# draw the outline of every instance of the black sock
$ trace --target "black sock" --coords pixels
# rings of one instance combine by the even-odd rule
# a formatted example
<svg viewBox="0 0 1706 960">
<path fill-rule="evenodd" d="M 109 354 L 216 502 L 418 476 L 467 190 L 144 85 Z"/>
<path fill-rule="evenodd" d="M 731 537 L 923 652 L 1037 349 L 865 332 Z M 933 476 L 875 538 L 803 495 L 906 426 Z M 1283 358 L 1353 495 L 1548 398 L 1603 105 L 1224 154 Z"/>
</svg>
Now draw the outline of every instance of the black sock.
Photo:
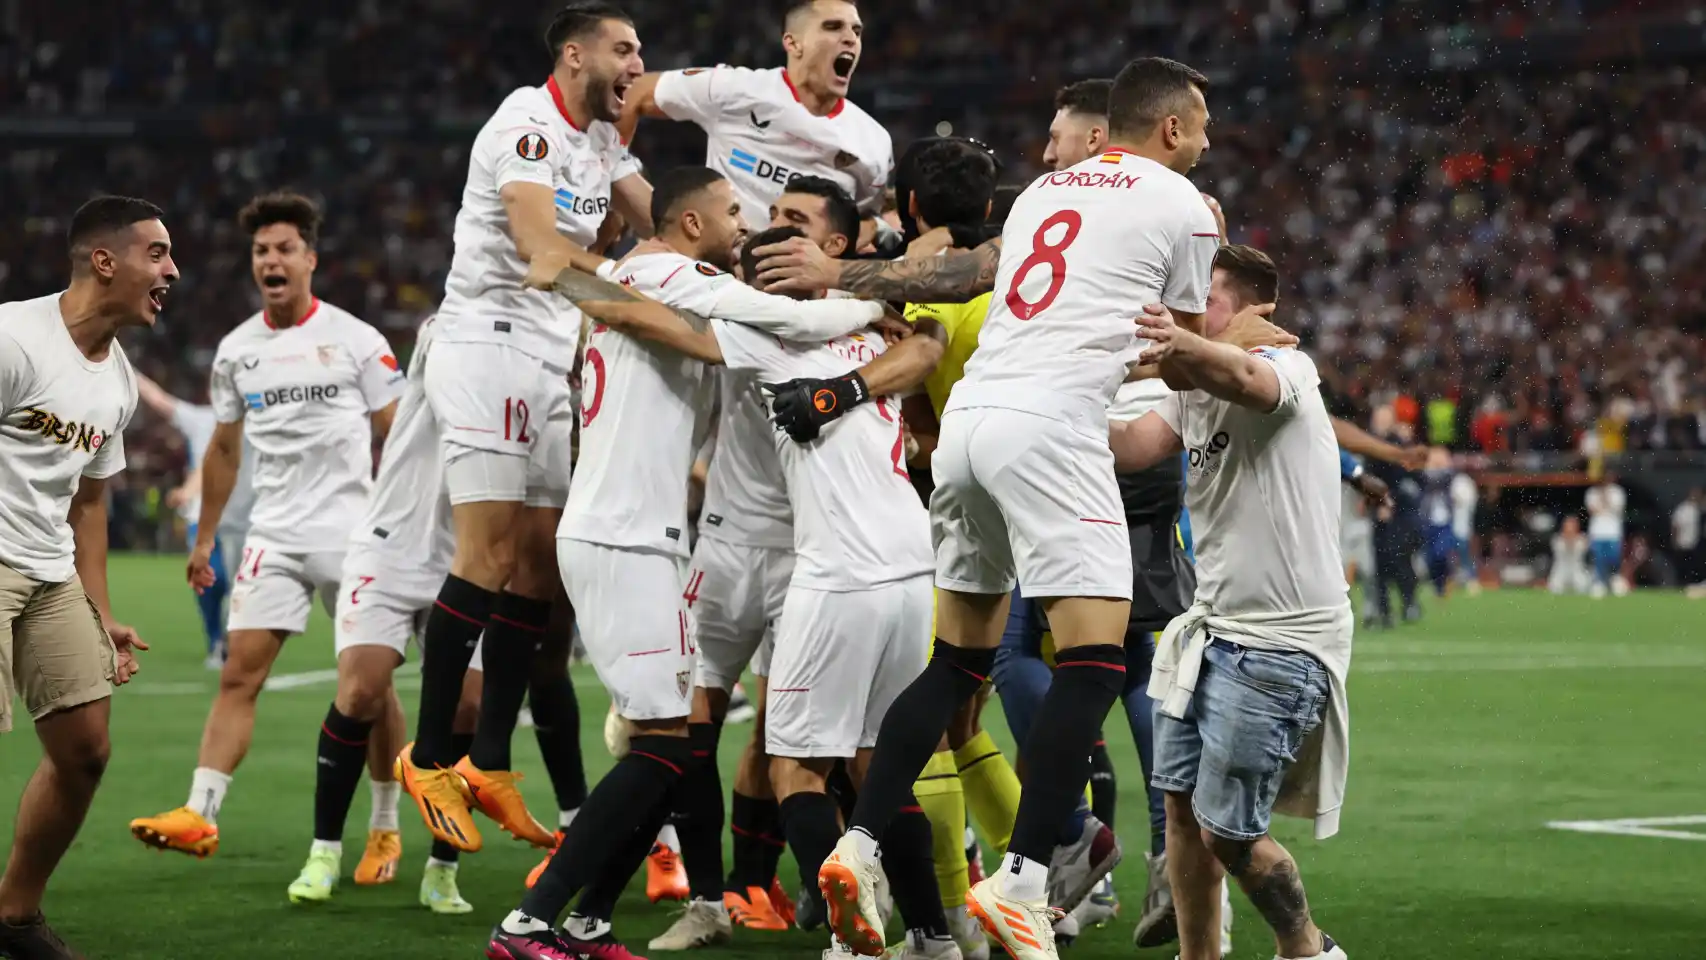
<svg viewBox="0 0 1706 960">
<path fill-rule="evenodd" d="M 959 648 L 937 638 L 929 665 L 891 705 L 881 724 L 876 748 L 849 825 L 880 839 L 889 822 L 910 795 L 913 784 L 936 749 L 955 711 L 983 685 L 993 668 L 996 651 Z"/>
<path fill-rule="evenodd" d="M 826 792 L 835 800 L 844 821 L 851 821 L 858 793 L 845 762 L 839 762 L 833 767 L 826 780 Z"/>
<path fill-rule="evenodd" d="M 690 741 L 692 748 L 692 763 L 671 794 L 672 817 L 680 840 L 681 854 L 693 896 L 720 903 L 723 886 L 723 848 L 724 804 L 717 762 L 717 748 L 722 725 L 718 723 L 690 723 Z"/>
<path fill-rule="evenodd" d="M 431 844 L 430 853 L 431 857 L 442 862 L 454 863 L 459 862 L 460 850 L 448 843 L 434 837 Z M 465 756 L 472 742 L 473 733 L 454 733 L 452 737 L 452 749 L 457 757 Z"/>
<path fill-rule="evenodd" d="M 823 863 L 832 852 L 841 835 L 838 823 L 836 802 L 824 793 L 796 793 L 781 802 L 780 809 L 782 830 L 799 868 L 803 892 L 821 905 L 821 893 L 818 886 L 818 873 Z"/>
<path fill-rule="evenodd" d="M 416 764 L 424 768 L 449 767 L 461 757 L 453 751 L 452 740 L 456 709 L 460 700 L 463 682 L 474 649 L 484 631 L 497 594 L 453 575 L 448 575 L 428 616 L 421 640 L 423 654 L 421 674 L 422 685 L 413 758 Z"/>
<path fill-rule="evenodd" d="M 592 790 L 566 834 L 557 854 L 521 903 L 521 911 L 535 918 L 553 923 L 574 896 L 595 879 L 611 859 L 663 805 L 663 799 L 691 761 L 691 746 L 687 738 L 648 734 L 632 738 L 630 750 Z"/>
<path fill-rule="evenodd" d="M 626 843 L 620 846 L 583 892 L 573 911 L 580 915 L 606 921 L 611 919 L 615 906 L 632 878 L 642 869 L 655 842 L 657 834 L 668 819 L 668 803 L 660 803 L 648 818 L 631 833 Z M 720 893 L 714 900 L 721 902 Z"/>
<path fill-rule="evenodd" d="M 735 791 L 732 795 L 730 814 L 733 864 L 726 887 L 744 896 L 748 887 L 758 887 L 768 890 L 775 871 L 775 861 L 770 852 L 777 851 L 777 859 L 783 845 L 780 835 L 778 806 L 774 800 L 753 798 Z"/>
<path fill-rule="evenodd" d="M 1101 726 L 1124 686 L 1125 656 L 1121 645 L 1105 644 L 1079 647 L 1057 652 L 1055 676 L 1037 713 L 1023 749 L 1021 761 L 1027 771 L 1009 852 L 1045 864 L 1050 860 L 1061 826 L 1081 800 L 1090 772 L 1090 753 Z"/>
<path fill-rule="evenodd" d="M 353 797 L 365 769 L 368 737 L 373 722 L 360 720 L 342 715 L 334 705 L 330 706 L 320 732 L 318 743 L 314 805 L 315 840 L 341 842 Z"/>
<path fill-rule="evenodd" d="M 1114 828 L 1117 809 L 1117 776 L 1103 736 L 1099 731 L 1092 748 L 1090 781 L 1092 814 L 1110 829 Z"/>
<path fill-rule="evenodd" d="M 578 703 L 572 680 L 566 675 L 543 680 L 536 679 L 529 685 L 529 700 L 535 724 L 535 735 L 554 790 L 559 811 L 576 810 L 585 803 L 587 787 L 581 751 Z"/>
<path fill-rule="evenodd" d="M 923 930 L 928 937 L 951 937 L 932 858 L 932 829 L 928 819 L 913 797 L 893 819 L 881 840 L 882 864 L 890 882 L 896 906 L 908 930 Z"/>
<path fill-rule="evenodd" d="M 468 758 L 477 769 L 492 771 L 512 769 L 510 746 L 520 709 L 528 688 L 534 657 L 542 642 L 549 622 L 551 603 L 503 592 L 498 597 L 485 632 L 483 649 L 484 675 L 479 720 Z"/>
</svg>

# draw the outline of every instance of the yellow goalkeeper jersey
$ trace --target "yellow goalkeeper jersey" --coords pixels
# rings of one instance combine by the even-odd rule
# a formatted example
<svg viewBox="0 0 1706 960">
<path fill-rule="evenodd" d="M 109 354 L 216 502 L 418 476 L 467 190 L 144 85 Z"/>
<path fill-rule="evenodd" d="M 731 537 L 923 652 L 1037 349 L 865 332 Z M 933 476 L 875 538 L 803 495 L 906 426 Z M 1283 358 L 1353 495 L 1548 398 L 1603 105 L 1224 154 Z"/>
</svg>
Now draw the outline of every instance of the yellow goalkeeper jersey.
<svg viewBox="0 0 1706 960">
<path fill-rule="evenodd" d="M 943 326 L 946 336 L 945 352 L 933 373 L 925 381 L 926 390 L 938 419 L 942 413 L 953 385 L 963 377 L 965 365 L 977 348 L 979 335 L 990 304 L 991 294 L 985 293 L 968 302 L 961 304 L 907 304 L 904 314 L 907 320 L 914 323 L 921 317 L 934 320 Z"/>
</svg>

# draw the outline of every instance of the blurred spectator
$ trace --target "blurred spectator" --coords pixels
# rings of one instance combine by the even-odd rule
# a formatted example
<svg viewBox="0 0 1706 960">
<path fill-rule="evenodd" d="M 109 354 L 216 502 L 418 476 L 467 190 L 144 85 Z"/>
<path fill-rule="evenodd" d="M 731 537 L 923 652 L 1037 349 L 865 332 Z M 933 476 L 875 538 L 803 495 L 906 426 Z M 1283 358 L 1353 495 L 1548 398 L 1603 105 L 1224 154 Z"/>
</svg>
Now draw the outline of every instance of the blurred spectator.
<svg viewBox="0 0 1706 960">
<path fill-rule="evenodd" d="M 1585 495 L 1585 506 L 1589 517 L 1587 529 L 1594 570 L 1594 595 L 1603 596 L 1607 590 L 1617 593 L 1627 592 L 1628 586 L 1621 573 L 1626 507 L 1626 492 L 1617 484 L 1615 474 L 1607 473 L 1598 484 L 1588 489 Z"/>
<path fill-rule="evenodd" d="M 1702 526 L 1706 519 L 1703 515 L 1703 509 L 1706 505 L 1706 492 L 1698 486 L 1689 491 L 1688 495 L 1674 510 L 1671 517 L 1671 545 L 1680 581 L 1685 585 L 1706 583 L 1706 554 L 1701 550 Z"/>
<path fill-rule="evenodd" d="M 1580 521 L 1576 516 L 1565 516 L 1559 532 L 1552 539 L 1552 565 L 1548 580 L 1548 588 L 1553 594 L 1586 594 L 1595 583 L 1587 564 L 1588 543 L 1582 532 Z"/>
</svg>

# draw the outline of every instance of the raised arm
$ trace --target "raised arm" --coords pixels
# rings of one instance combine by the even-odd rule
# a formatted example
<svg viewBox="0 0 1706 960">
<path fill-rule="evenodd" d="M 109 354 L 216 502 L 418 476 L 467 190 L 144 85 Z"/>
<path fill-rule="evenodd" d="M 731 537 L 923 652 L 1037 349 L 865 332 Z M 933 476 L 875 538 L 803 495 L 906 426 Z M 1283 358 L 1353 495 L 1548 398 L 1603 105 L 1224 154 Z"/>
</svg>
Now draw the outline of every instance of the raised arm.
<svg viewBox="0 0 1706 960">
<path fill-rule="evenodd" d="M 1426 449 L 1422 447 L 1404 448 L 1377 438 L 1350 421 L 1333 416 L 1332 421 L 1336 439 L 1340 447 L 1350 453 L 1404 466 L 1409 469 L 1418 469 L 1425 463 Z"/>
<path fill-rule="evenodd" d="M 631 142 L 641 117 L 668 118 L 656 99 L 656 91 L 661 73 L 651 72 L 643 75 L 629 86 L 623 98 L 622 111 L 616 124 L 625 141 Z"/>
<path fill-rule="evenodd" d="M 500 194 L 518 257 L 530 266 L 524 282 L 529 286 L 540 289 L 550 289 L 561 270 L 571 267 L 589 273 L 594 272 L 606 260 L 571 241 L 558 232 L 554 191 L 551 187 L 530 181 L 512 181 L 501 187 Z"/>
<path fill-rule="evenodd" d="M 760 291 L 730 279 L 723 284 L 712 311 L 713 318 L 738 322 L 786 340 L 808 343 L 826 342 L 862 329 L 880 320 L 886 314 L 883 305 L 877 302 L 847 298 L 827 298 L 805 301 Z"/>
<path fill-rule="evenodd" d="M 765 290 L 775 292 L 819 292 L 838 288 L 871 299 L 917 302 L 963 303 L 993 289 L 1002 243 L 997 237 L 968 252 L 950 251 L 940 256 L 910 257 L 893 261 L 845 261 L 832 259 L 808 239 L 794 238 L 753 251 L 759 259 L 759 284 Z"/>
<path fill-rule="evenodd" d="M 1171 314 L 1163 310 L 1159 315 L 1148 311 L 1140 314 L 1137 320 L 1141 335 L 1154 343 L 1140 358 L 1141 363 L 1159 362 L 1163 376 L 1172 386 L 1174 370 L 1180 379 L 1220 399 L 1265 412 L 1275 411 L 1282 398 L 1280 379 L 1272 364 L 1258 356 L 1232 345 L 1208 340 L 1176 325 Z"/>
<path fill-rule="evenodd" d="M 139 398 L 146 405 L 159 417 L 170 420 L 173 416 L 180 401 L 168 393 L 149 377 L 138 374 L 137 383 Z"/>
<path fill-rule="evenodd" d="M 635 338 L 649 341 L 709 364 L 723 364 L 723 354 L 715 336 L 704 319 L 686 311 L 678 310 L 648 298 L 615 301 L 581 301 L 576 303 L 587 316 Z"/>
</svg>

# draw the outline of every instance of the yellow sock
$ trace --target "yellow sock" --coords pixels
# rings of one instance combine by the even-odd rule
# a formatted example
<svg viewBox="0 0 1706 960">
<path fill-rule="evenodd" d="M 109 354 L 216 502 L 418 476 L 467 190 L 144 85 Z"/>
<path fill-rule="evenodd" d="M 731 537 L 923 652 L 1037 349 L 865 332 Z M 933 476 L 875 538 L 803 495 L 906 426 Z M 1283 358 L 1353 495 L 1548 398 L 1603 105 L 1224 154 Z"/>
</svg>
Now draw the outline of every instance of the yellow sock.
<svg viewBox="0 0 1706 960">
<path fill-rule="evenodd" d="M 1019 804 L 1020 784 L 1013 768 L 987 731 L 982 731 L 953 754 L 966 802 L 983 837 L 996 848 L 993 853 L 998 858 L 1004 855 L 1011 837 Z"/>
<path fill-rule="evenodd" d="M 943 905 L 950 908 L 962 906 L 969 886 L 968 867 L 963 841 L 966 818 L 965 798 L 953 754 L 945 751 L 933 754 L 914 786 L 914 793 L 931 824 L 935 870 Z"/>
</svg>

